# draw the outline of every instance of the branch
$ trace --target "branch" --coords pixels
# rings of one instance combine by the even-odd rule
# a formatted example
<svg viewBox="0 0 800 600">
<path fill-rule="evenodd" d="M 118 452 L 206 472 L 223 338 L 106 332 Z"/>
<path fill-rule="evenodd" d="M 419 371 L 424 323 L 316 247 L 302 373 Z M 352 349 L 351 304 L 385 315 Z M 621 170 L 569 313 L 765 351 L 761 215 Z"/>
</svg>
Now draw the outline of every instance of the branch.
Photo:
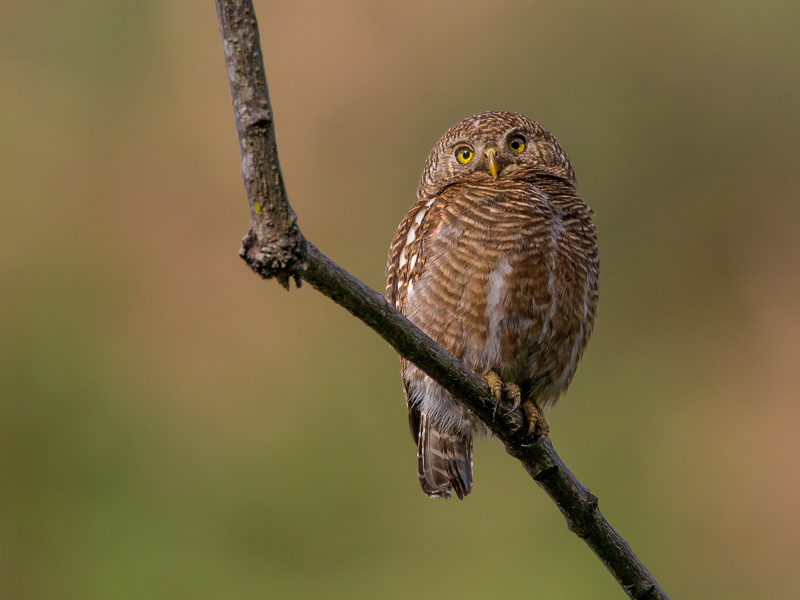
<svg viewBox="0 0 800 600">
<path fill-rule="evenodd" d="M 626 543 L 599 511 L 597 498 L 575 478 L 556 453 L 549 438 L 530 439 L 527 435 L 522 411 L 495 410 L 495 401 L 484 378 L 466 367 L 391 306 L 381 295 L 364 284 L 328 258 L 303 237 L 296 223 L 296 217 L 288 202 L 280 168 L 256 19 L 251 0 L 215 0 L 220 26 L 242 158 L 242 173 L 251 214 L 251 229 L 244 239 L 240 255 L 263 278 L 275 278 L 288 289 L 290 277 L 299 286 L 303 280 L 345 308 L 378 333 L 402 356 L 411 361 L 463 403 L 482 420 L 561 510 L 571 531 L 585 541 L 615 578 L 629 598 L 640 600 L 669 599 Z"/>
</svg>

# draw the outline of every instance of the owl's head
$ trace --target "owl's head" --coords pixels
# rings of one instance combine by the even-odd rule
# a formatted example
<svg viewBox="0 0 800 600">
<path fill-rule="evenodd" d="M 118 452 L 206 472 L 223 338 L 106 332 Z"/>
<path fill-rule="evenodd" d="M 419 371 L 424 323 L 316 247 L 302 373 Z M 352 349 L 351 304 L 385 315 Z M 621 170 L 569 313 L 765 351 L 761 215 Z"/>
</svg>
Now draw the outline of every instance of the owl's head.
<svg viewBox="0 0 800 600">
<path fill-rule="evenodd" d="M 437 143 L 429 155 L 420 182 L 417 194 L 418 198 L 433 197 L 448 186 L 460 182 L 487 183 L 495 180 L 510 179 L 530 180 L 542 175 L 560 178 L 574 184 L 574 173 L 566 155 L 552 134 L 537 123 L 517 113 L 502 111 L 494 111 L 475 114 L 461 121 L 449 129 Z"/>
</svg>

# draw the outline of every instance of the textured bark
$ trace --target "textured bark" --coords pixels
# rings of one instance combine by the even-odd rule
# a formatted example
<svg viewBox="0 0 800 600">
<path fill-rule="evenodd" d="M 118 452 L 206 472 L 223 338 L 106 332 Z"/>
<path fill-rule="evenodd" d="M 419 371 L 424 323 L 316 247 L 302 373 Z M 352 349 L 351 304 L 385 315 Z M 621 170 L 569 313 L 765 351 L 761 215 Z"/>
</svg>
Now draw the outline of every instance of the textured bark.
<svg viewBox="0 0 800 600">
<path fill-rule="evenodd" d="M 533 440 L 525 434 L 524 418 L 520 409 L 510 412 L 506 406 L 497 409 L 485 379 L 467 368 L 392 307 L 381 295 L 364 284 L 328 258 L 302 236 L 287 198 L 280 168 L 256 19 L 251 0 L 216 0 L 217 9 L 242 156 L 242 173 L 251 214 L 251 228 L 239 253 L 257 274 L 265 278 L 275 278 L 288 289 L 290 277 L 299 285 L 304 280 L 356 316 L 379 334 L 402 356 L 411 361 L 461 401 L 482 420 L 561 510 L 571 531 L 584 540 L 600 559 L 631 599 L 644 600 L 668 598 L 622 538 L 599 512 L 597 498 L 575 478 L 556 453 L 549 438 Z"/>
<path fill-rule="evenodd" d="M 252 2 L 239 0 L 227 2 L 216 1 L 216 5 L 232 98 L 241 155 L 241 168 L 251 214 L 251 229 L 243 241 L 240 256 L 263 278 L 275 278 L 288 289 L 291 276 L 299 286 L 305 263 L 305 247 L 303 238 L 296 224 L 296 215 L 289 204 L 278 159 L 273 120 L 261 50 L 259 32 Z"/>
</svg>

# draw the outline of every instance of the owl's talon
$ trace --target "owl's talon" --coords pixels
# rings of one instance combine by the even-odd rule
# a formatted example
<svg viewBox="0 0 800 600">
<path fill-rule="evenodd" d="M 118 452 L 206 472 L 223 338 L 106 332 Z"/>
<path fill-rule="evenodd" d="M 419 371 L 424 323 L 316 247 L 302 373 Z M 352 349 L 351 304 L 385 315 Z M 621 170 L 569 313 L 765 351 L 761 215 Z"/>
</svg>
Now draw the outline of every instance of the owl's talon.
<svg viewBox="0 0 800 600">
<path fill-rule="evenodd" d="M 549 424 L 542 410 L 534 400 L 527 400 L 521 404 L 528 424 L 528 435 L 537 438 L 548 437 L 550 429 Z"/>
<path fill-rule="evenodd" d="M 507 413 L 507 415 L 513 412 L 521 405 L 522 399 L 522 395 L 520 387 L 518 385 L 511 383 L 506 383 L 504 386 L 504 390 L 508 395 L 513 402 L 513 406 Z"/>
<path fill-rule="evenodd" d="M 497 408 L 502 401 L 502 397 L 503 383 L 499 375 L 495 371 L 490 371 L 484 375 L 484 376 L 495 399 L 495 403 L 493 413 L 493 418 L 496 416 Z"/>
<path fill-rule="evenodd" d="M 502 400 L 503 388 L 504 384 L 499 375 L 495 371 L 490 371 L 484 375 L 484 376 L 498 405 Z"/>
</svg>

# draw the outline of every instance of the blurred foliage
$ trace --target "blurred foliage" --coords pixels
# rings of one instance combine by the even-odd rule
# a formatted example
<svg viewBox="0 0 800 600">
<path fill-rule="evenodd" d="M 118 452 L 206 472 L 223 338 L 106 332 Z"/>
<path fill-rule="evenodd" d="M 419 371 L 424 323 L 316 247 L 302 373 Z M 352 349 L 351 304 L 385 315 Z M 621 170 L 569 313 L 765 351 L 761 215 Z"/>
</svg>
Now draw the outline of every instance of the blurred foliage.
<svg viewBox="0 0 800 600">
<path fill-rule="evenodd" d="M 406 598 L 428 589 L 463 598 L 621 598 L 621 591 L 586 547 L 566 529 L 557 510 L 495 441 L 476 448 L 476 490 L 464 503 L 428 501 L 418 489 L 395 355 L 376 335 L 308 286 L 287 292 L 252 275 L 236 254 L 248 220 L 215 12 L 211 3 L 51 0 L 0 6 L 0 400 L 0 597 L 18 599 L 191 598 Z M 800 593 L 799 379 L 800 337 L 800 110 L 800 5 L 795 2 L 495 2 L 258 2 L 257 8 L 285 178 L 302 230 L 321 249 L 376 289 L 381 289 L 388 242 L 410 203 L 428 150 L 449 125 L 481 109 L 521 111 L 551 129 L 571 156 L 583 195 L 597 212 L 601 249 L 601 303 L 596 333 L 570 392 L 551 414 L 554 443 L 571 469 L 596 493 L 606 514 L 673 598 L 797 598 Z"/>
</svg>

